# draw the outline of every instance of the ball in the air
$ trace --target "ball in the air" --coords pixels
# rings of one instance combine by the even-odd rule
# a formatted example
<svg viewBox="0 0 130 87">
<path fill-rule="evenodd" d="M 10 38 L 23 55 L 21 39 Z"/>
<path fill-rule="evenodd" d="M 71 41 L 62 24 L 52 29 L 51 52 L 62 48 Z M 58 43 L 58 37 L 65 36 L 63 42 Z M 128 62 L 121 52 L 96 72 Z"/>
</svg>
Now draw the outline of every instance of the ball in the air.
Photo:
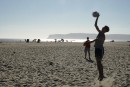
<svg viewBox="0 0 130 87">
<path fill-rule="evenodd" d="M 92 13 L 93 17 L 98 17 L 99 15 L 100 14 L 96 11 Z"/>
</svg>

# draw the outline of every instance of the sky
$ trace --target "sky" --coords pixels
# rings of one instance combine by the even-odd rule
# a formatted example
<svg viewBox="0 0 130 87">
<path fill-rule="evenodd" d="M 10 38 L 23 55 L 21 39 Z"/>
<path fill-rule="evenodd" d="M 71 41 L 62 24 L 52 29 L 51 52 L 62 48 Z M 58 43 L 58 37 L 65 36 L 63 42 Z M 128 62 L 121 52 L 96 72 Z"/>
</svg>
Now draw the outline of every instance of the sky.
<svg viewBox="0 0 130 87">
<path fill-rule="evenodd" d="M 50 34 L 58 34 L 79 33 L 94 33 L 98 34 L 94 26 L 95 20 L 96 18 L 93 17 L 92 14 L 94 11 L 98 11 L 100 14 L 99 20 L 98 21 L 98 25 L 100 29 L 105 25 L 109 26 L 110 30 L 111 31 L 106 34 L 130 34 L 130 9 L 129 11 L 130 5 L 130 0 L 0 0 L 0 38 L 19 38 L 23 39 L 25 38 L 36 39 L 38 38 L 43 39 L 47 38 Z"/>
</svg>

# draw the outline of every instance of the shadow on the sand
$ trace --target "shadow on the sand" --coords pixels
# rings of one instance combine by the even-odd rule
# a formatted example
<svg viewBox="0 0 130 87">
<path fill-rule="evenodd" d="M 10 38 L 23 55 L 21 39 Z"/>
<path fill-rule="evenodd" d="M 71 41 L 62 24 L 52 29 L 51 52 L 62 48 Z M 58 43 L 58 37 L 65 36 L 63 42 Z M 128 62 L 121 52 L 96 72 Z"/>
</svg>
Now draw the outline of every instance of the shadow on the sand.
<svg viewBox="0 0 130 87">
<path fill-rule="evenodd" d="M 95 61 L 87 59 L 85 60 L 88 62 L 93 63 Z"/>
</svg>

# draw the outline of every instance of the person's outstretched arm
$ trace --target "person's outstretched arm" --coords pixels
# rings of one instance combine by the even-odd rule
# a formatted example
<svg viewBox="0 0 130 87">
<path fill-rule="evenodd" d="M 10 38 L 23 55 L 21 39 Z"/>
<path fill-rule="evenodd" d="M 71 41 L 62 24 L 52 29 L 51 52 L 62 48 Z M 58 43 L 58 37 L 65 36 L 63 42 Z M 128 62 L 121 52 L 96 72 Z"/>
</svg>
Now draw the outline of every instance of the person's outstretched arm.
<svg viewBox="0 0 130 87">
<path fill-rule="evenodd" d="M 98 39 L 95 39 L 91 41 L 89 42 L 92 43 L 96 41 Z"/>
<path fill-rule="evenodd" d="M 98 32 L 100 32 L 100 30 L 97 24 L 99 16 L 96 18 L 95 25 L 95 27 Z"/>
</svg>

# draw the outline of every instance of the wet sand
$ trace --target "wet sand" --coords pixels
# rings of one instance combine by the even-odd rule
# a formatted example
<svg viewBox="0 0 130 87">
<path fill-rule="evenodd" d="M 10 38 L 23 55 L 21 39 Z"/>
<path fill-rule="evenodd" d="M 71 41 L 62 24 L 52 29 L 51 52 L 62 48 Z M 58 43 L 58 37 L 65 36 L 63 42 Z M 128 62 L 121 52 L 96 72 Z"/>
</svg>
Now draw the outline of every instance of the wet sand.
<svg viewBox="0 0 130 87">
<path fill-rule="evenodd" d="M 61 43 L 46 42 L 42 43 L 0 43 L 0 87 L 98 87 L 102 85 L 102 87 L 130 87 L 130 46 L 128 46 L 128 42 L 107 42 L 104 44 L 105 50 L 105 54 L 103 59 L 104 73 L 107 78 L 100 82 L 97 80 L 98 74 L 96 63 L 94 55 L 94 48 L 92 43 L 91 48 L 91 59 L 95 62 L 89 62 L 84 59 L 84 51 L 83 43 Z"/>
</svg>

